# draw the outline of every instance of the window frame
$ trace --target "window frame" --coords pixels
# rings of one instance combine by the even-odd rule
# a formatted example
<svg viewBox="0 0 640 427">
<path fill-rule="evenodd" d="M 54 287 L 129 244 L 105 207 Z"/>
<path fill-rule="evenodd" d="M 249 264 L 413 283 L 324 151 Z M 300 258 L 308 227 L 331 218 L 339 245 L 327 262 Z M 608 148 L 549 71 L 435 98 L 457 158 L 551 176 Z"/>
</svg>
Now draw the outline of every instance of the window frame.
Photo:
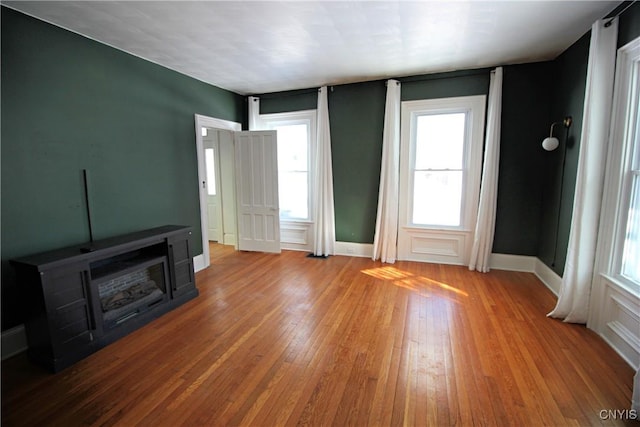
<svg viewBox="0 0 640 427">
<path fill-rule="evenodd" d="M 264 114 L 260 114 L 260 128 L 267 130 L 275 130 L 275 127 L 280 126 L 307 124 L 309 131 L 307 141 L 307 159 L 308 181 L 307 198 L 308 218 L 298 218 L 284 217 L 280 214 L 280 221 L 303 223 L 310 223 L 314 221 L 313 185 L 313 181 L 315 174 L 315 158 L 317 131 L 317 110 L 313 109 L 311 110 L 302 110 L 298 111 Z"/>
<path fill-rule="evenodd" d="M 640 283 L 634 281 L 622 274 L 622 263 L 633 179 L 633 175 L 639 173 L 640 165 L 640 105 L 640 37 L 619 49 L 616 70 L 613 111 L 605 177 L 604 191 L 599 232 L 599 247 L 596 256 L 599 266 L 600 274 L 608 280 L 625 289 L 634 295 L 640 296 Z"/>
<path fill-rule="evenodd" d="M 626 78 L 626 83 L 621 83 L 627 87 L 624 113 L 621 118 L 624 124 L 623 133 L 616 136 L 616 132 L 612 132 L 612 139 L 617 137 L 618 141 L 610 141 L 615 144 L 621 144 L 621 157 L 618 184 L 620 189 L 617 198 L 616 226 L 611 264 L 613 277 L 640 293 L 640 282 L 636 282 L 622 273 L 622 266 L 628 221 L 634 177 L 640 185 L 640 110 L 639 106 L 640 100 L 640 42 L 635 51 L 635 57 L 628 65 L 629 67 L 624 74 Z"/>
<path fill-rule="evenodd" d="M 406 207 L 403 221 L 406 228 L 429 230 L 444 230 L 470 232 L 474 230 L 479 198 L 482 163 L 482 157 L 486 100 L 486 95 L 469 96 L 409 101 L 402 102 L 402 114 L 401 118 L 403 122 L 401 140 L 401 165 L 405 165 L 401 171 L 401 181 L 407 184 L 405 197 L 401 201 Z M 425 115 L 449 114 L 462 113 L 466 114 L 465 127 L 465 139 L 463 151 L 463 171 L 460 225 L 456 226 L 441 225 L 435 224 L 431 225 L 417 224 L 413 222 L 413 211 L 415 164 L 417 127 L 417 117 Z"/>
</svg>

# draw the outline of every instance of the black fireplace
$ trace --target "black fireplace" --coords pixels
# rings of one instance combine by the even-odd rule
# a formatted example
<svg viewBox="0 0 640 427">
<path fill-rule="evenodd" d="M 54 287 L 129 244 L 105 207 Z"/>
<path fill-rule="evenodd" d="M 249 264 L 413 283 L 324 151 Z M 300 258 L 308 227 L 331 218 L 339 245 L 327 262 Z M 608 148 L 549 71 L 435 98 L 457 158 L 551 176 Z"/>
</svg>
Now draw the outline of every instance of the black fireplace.
<svg viewBox="0 0 640 427">
<path fill-rule="evenodd" d="M 139 251 L 110 259 L 91 266 L 92 279 L 97 286 L 102 320 L 102 327 L 106 330 L 112 329 L 136 317 L 168 299 L 167 290 L 167 260 L 164 256 L 147 259 Z"/>
<path fill-rule="evenodd" d="M 192 233 L 190 227 L 168 225 L 101 240 L 42 253 L 11 260 L 30 310 L 25 323 L 29 347 L 28 352 L 30 358 L 56 372 L 66 367 L 197 296 L 190 243 Z"/>
</svg>

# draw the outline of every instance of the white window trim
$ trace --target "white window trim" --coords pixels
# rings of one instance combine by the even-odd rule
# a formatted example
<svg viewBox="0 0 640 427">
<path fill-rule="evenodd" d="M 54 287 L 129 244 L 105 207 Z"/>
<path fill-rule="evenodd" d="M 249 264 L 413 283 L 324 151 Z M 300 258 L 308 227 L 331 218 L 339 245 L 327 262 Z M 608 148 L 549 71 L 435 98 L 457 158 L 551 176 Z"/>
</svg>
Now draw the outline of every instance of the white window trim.
<svg viewBox="0 0 640 427">
<path fill-rule="evenodd" d="M 409 101 L 402 102 L 402 108 L 401 165 L 413 165 L 415 161 L 415 147 L 412 143 L 415 136 L 417 123 L 415 119 L 426 111 L 430 114 L 463 113 L 468 114 L 469 119 L 465 131 L 465 141 L 471 141 L 471 147 L 465 147 L 463 168 L 466 172 L 463 183 L 462 193 L 466 195 L 462 201 L 461 210 L 462 214 L 460 226 L 436 226 L 413 224 L 411 218 L 413 199 L 412 195 L 413 183 L 413 177 L 408 168 L 403 168 L 401 172 L 401 181 L 407 184 L 406 189 L 406 208 L 403 217 L 405 227 L 418 229 L 441 230 L 472 231 L 474 228 L 478 202 L 481 173 L 482 153 L 484 126 L 484 112 L 486 101 L 486 96 L 469 96 L 452 98 Z"/>
<path fill-rule="evenodd" d="M 635 133 L 640 132 L 638 123 L 630 124 L 629 118 L 636 116 L 640 97 L 640 42 L 639 38 L 619 49 L 616 69 L 614 101 L 605 179 L 605 186 L 599 235 L 600 246 L 597 255 L 600 274 L 605 275 L 611 280 L 624 287 L 630 292 L 640 296 L 640 286 L 622 275 L 621 268 L 625 232 L 630 200 L 631 181 L 629 171 L 634 165 L 634 159 L 633 144 Z"/>
<path fill-rule="evenodd" d="M 434 262 L 463 265 L 468 263 L 477 214 L 482 166 L 482 155 L 485 121 L 486 95 L 478 95 L 402 102 L 401 106 L 400 193 L 398 259 L 407 260 Z M 414 148 L 411 143 L 412 138 L 415 133 L 416 122 L 414 118 L 426 111 L 433 113 L 451 113 L 464 112 L 469 114 L 468 126 L 466 130 L 471 146 L 465 149 L 465 167 L 467 171 L 463 184 L 463 192 L 461 225 L 453 227 L 416 225 L 411 223 L 413 179 L 409 166 L 413 164 Z"/>
<path fill-rule="evenodd" d="M 613 109 L 605 175 L 604 189 L 598 234 L 598 241 L 587 326 L 595 331 L 635 369 L 640 368 L 640 301 L 640 286 L 621 275 L 621 265 L 630 193 L 629 183 L 625 178 L 632 165 L 633 155 L 631 143 L 635 126 L 629 126 L 629 117 L 633 117 L 638 107 L 640 90 L 640 37 L 618 50 L 616 68 Z M 635 89 L 631 84 L 635 80 L 637 98 L 631 99 Z M 635 132 L 640 131 L 640 126 L 636 124 Z"/>
<path fill-rule="evenodd" d="M 280 218 L 281 222 L 296 224 L 313 224 L 314 200 L 312 187 L 315 168 L 315 157 L 317 133 L 317 110 L 305 110 L 290 112 L 263 114 L 259 115 L 260 125 L 262 129 L 274 129 L 275 125 L 292 125 L 304 123 L 309 125 L 310 132 L 308 144 L 308 171 L 309 175 L 308 184 L 308 196 L 309 194 L 308 206 L 309 218 Z"/>
</svg>

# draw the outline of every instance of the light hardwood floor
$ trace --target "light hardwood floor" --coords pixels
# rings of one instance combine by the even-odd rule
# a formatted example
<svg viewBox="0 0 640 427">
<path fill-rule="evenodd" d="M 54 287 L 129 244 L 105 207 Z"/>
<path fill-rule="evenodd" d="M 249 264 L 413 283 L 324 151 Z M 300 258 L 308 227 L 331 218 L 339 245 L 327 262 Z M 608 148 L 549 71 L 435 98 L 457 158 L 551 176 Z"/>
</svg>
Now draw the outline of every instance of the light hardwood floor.
<svg viewBox="0 0 640 427">
<path fill-rule="evenodd" d="M 236 252 L 227 247 L 212 245 L 212 266 L 196 275 L 201 296 L 56 375 L 48 374 L 19 356 L 2 363 L 2 426 L 146 425 L 157 426 L 196 425 L 414 425 L 418 426 L 481 425 L 519 426 L 623 424 L 612 420 L 601 421 L 601 410 L 630 408 L 633 370 L 590 329 L 546 318 L 556 299 L 533 274 L 493 270 L 485 275 L 461 267 L 405 262 L 388 265 L 366 259 L 335 256 L 327 259 L 313 259 L 300 252 L 284 252 L 280 255 Z"/>
</svg>

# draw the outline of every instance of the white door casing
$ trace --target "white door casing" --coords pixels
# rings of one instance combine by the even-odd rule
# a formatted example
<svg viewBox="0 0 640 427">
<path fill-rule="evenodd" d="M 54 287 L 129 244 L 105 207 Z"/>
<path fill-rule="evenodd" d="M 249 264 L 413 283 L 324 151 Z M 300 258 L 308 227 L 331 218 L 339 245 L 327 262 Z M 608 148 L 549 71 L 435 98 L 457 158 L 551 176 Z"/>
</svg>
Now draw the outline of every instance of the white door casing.
<svg viewBox="0 0 640 427">
<path fill-rule="evenodd" d="M 236 182 L 236 191 L 238 227 L 238 250 L 280 253 L 280 234 L 278 188 L 277 143 L 276 131 L 235 132 Z"/>
</svg>

